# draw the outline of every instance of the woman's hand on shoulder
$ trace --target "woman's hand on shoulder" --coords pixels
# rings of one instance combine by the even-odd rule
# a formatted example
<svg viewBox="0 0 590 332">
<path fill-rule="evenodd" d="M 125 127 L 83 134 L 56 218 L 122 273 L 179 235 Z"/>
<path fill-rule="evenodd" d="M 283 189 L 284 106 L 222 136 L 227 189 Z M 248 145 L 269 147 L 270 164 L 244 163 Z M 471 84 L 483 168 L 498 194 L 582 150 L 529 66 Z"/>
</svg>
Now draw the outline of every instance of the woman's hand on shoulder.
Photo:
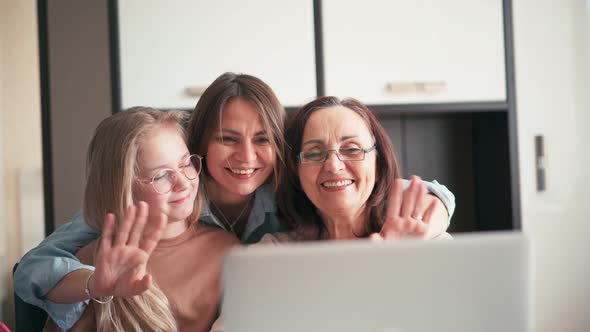
<svg viewBox="0 0 590 332">
<path fill-rule="evenodd" d="M 153 224 L 146 227 L 148 216 L 148 205 L 144 202 L 139 202 L 138 207 L 132 206 L 128 207 L 118 229 L 115 232 L 115 216 L 109 212 L 105 218 L 99 247 L 95 261 L 95 271 L 89 282 L 89 289 L 92 297 L 102 297 L 111 295 L 117 297 L 129 297 L 140 294 L 147 290 L 150 286 L 152 277 L 146 270 L 148 259 L 159 241 L 167 222 L 167 217 L 162 213 Z"/>
</svg>

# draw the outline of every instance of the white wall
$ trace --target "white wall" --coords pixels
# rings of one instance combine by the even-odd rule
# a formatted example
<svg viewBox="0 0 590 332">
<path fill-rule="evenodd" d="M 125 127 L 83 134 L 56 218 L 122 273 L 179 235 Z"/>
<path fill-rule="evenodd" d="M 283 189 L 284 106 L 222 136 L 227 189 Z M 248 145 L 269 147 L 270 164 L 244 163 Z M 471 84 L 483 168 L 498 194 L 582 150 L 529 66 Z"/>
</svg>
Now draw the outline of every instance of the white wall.
<svg viewBox="0 0 590 332">
<path fill-rule="evenodd" d="M 577 0 L 513 0 L 518 139 L 523 229 L 527 229 L 534 223 L 543 221 L 560 222 L 567 216 L 590 216 L 587 200 L 590 186 L 590 178 L 587 163 L 590 150 L 586 145 L 590 138 L 588 133 L 590 96 L 587 92 L 590 81 L 588 70 L 589 53 L 588 28 L 589 12 L 587 1 Z M 539 134 L 545 137 L 547 191 L 536 192 L 534 149 L 534 136 Z"/>
<path fill-rule="evenodd" d="M 0 222 L 0 321 L 4 320 L 3 319 L 5 293 L 3 285 L 5 285 L 5 277 L 6 263 L 5 263 L 7 248 L 6 244 L 8 239 L 8 235 L 5 229 L 5 222 Z M 5 24 L 3 18 L 4 7 L 2 2 L 0 2 L 0 119 L 1 121 L 4 108 L 4 97 L 2 92 L 4 91 L 4 82 L 2 78 L 4 73 L 4 56 L 2 50 L 6 47 L 3 33 Z M 2 122 L 0 122 L 0 221 L 6 220 L 5 205 L 4 169 L 3 161 L 5 160 L 6 156 L 4 155 L 3 142 L 4 131 Z"/>
<path fill-rule="evenodd" d="M 44 231 L 43 198 L 41 170 L 42 166 L 41 121 L 37 18 L 36 0 L 0 0 L 0 92 L 0 256 L 5 251 L 7 264 L 0 266 L 0 305 L 4 302 L 0 317 L 13 329 L 12 286 L 11 270 L 16 261 L 30 248 L 40 242 Z M 52 139 L 53 151 L 54 191 L 56 222 L 60 224 L 70 219 L 80 208 L 86 146 L 93 131 L 99 121 L 110 114 L 110 79 L 107 13 L 106 1 L 81 2 L 74 0 L 47 1 L 48 2 L 51 102 Z"/>
<path fill-rule="evenodd" d="M 586 234 L 581 230 L 587 229 L 590 210 L 587 198 L 590 193 L 590 149 L 587 145 L 590 140 L 590 96 L 587 92 L 590 85 L 590 1 L 576 0 L 513 0 L 518 136 L 523 230 L 537 243 L 552 243 L 552 248 L 542 244 L 533 248 L 533 301 L 532 311 L 536 325 L 535 331 L 587 331 L 590 324 L 587 308 L 590 303 L 587 292 L 587 277 L 590 273 L 587 264 Z M 544 135 L 545 143 L 547 189 L 543 192 L 536 192 L 534 135 Z"/>
<path fill-rule="evenodd" d="M 12 267 L 23 253 L 22 230 L 22 217 L 19 207 L 21 194 L 18 174 L 24 171 L 39 172 L 42 166 L 39 73 L 36 0 L 1 0 L 0 5 L 0 157 L 0 254 L 4 251 L 7 263 L 0 267 L 0 303 L 4 303 L 0 319 L 8 323 L 9 327 L 13 326 L 12 307 L 12 282 L 11 273 Z M 30 225 L 42 234 L 43 226 L 43 219 L 39 219 L 36 225 Z M 42 209 L 42 204 L 37 204 L 36 210 Z M 42 196 L 42 191 L 33 196 Z M 28 209 L 35 209 L 32 205 Z M 41 239 L 33 239 L 37 242 Z"/>
</svg>

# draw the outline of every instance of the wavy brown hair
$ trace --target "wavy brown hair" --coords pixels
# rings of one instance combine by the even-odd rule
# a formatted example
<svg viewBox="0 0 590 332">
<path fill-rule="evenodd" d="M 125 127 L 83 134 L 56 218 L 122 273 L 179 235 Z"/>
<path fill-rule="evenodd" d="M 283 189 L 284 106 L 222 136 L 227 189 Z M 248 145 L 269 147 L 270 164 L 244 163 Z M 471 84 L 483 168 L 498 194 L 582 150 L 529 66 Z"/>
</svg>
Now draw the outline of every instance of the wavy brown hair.
<svg viewBox="0 0 590 332">
<path fill-rule="evenodd" d="M 263 126 L 269 136 L 270 143 L 273 148 L 278 161 L 273 167 L 273 175 L 270 181 L 276 191 L 283 169 L 285 151 L 284 138 L 284 129 L 286 117 L 286 113 L 272 89 L 262 80 L 254 76 L 229 72 L 221 75 L 204 91 L 195 107 L 190 119 L 188 127 L 189 141 L 188 145 L 191 153 L 195 153 L 204 157 L 202 169 L 202 176 L 209 176 L 206 159 L 207 146 L 213 134 L 221 124 L 223 112 L 226 104 L 234 98 L 240 98 L 254 105 L 262 121 Z"/>
<path fill-rule="evenodd" d="M 326 233 L 326 227 L 316 208 L 303 190 L 298 175 L 298 161 L 297 157 L 300 152 L 305 125 L 313 113 L 319 110 L 332 107 L 341 106 L 349 109 L 361 116 L 376 141 L 376 183 L 365 205 L 368 218 L 365 229 L 365 234 L 358 234 L 358 236 L 365 236 L 371 233 L 380 231 L 385 219 L 387 200 L 395 179 L 400 177 L 398 165 L 392 142 L 387 133 L 375 116 L 364 104 L 352 98 L 341 100 L 335 97 L 328 96 L 318 98 L 305 105 L 296 112 L 287 127 L 285 137 L 286 143 L 290 148 L 286 156 L 286 169 L 282 177 L 277 193 L 278 216 L 286 229 L 295 231 L 307 239 L 319 239 Z"/>
<path fill-rule="evenodd" d="M 146 107 L 136 107 L 108 117 L 99 124 L 89 146 L 87 156 L 87 182 L 84 195 L 83 207 L 86 223 L 101 230 L 106 213 L 112 212 L 118 221 L 122 220 L 126 209 L 129 205 L 138 203 L 135 196 L 139 169 L 138 160 L 138 152 L 144 138 L 151 134 L 154 129 L 163 127 L 175 130 L 186 140 L 186 135 L 182 125 L 188 120 L 188 113 L 175 111 L 166 112 Z M 98 331 L 114 331 L 118 332 L 131 331 L 156 331 L 161 332 L 178 331 L 167 297 L 153 282 L 151 287 L 143 294 L 127 298 L 116 298 L 109 303 L 100 305 L 97 322 Z M 200 211 L 201 194 L 198 192 L 193 212 L 186 220 L 191 224 L 197 222 Z"/>
</svg>

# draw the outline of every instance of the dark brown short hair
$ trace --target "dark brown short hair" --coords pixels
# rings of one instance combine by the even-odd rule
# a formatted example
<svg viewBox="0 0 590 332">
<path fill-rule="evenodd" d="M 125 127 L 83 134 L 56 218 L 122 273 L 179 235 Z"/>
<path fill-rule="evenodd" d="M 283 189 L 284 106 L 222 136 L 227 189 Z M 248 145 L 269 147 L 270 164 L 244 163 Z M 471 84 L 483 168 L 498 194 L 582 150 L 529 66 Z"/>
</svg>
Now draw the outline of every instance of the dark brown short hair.
<svg viewBox="0 0 590 332">
<path fill-rule="evenodd" d="M 204 156 L 202 174 L 210 177 L 206 163 L 206 153 L 207 145 L 213 133 L 221 122 L 222 114 L 226 104 L 233 98 L 240 98 L 253 104 L 262 120 L 262 124 L 269 136 L 270 142 L 277 157 L 277 161 L 274 166 L 274 175 L 271 181 L 275 190 L 283 170 L 285 150 L 284 145 L 284 128 L 286 116 L 286 112 L 271 88 L 265 82 L 258 78 L 250 75 L 232 73 L 228 72 L 221 75 L 204 91 L 196 105 L 189 122 L 188 128 L 189 144 L 189 152 Z"/>
<path fill-rule="evenodd" d="M 307 122 L 312 114 L 317 111 L 328 107 L 343 106 L 353 111 L 361 116 L 375 139 L 377 155 L 376 165 L 377 169 L 376 182 L 372 192 L 366 204 L 369 218 L 366 225 L 366 233 L 358 236 L 363 236 L 380 231 L 385 219 L 387 200 L 395 179 L 399 177 L 398 165 L 392 142 L 387 133 L 375 116 L 364 104 L 352 98 L 341 100 L 335 97 L 320 97 L 305 105 L 296 112 L 287 127 L 285 137 L 286 143 L 289 148 L 286 157 L 286 168 L 277 192 L 278 215 L 287 230 L 303 231 L 307 234 L 310 229 L 314 231 L 311 236 L 321 238 L 326 229 L 323 221 L 317 212 L 317 208 L 313 204 L 302 189 L 298 174 L 298 161 L 297 156 L 301 149 L 303 134 Z"/>
</svg>

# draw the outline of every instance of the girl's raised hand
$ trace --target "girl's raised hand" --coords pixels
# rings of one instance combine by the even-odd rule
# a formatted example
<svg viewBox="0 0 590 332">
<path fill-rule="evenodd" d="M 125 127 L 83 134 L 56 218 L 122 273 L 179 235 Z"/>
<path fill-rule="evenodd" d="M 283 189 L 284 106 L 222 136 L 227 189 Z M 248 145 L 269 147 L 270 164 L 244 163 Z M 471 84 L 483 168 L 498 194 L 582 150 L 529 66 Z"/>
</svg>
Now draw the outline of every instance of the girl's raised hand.
<svg viewBox="0 0 590 332">
<path fill-rule="evenodd" d="M 153 224 L 146 226 L 148 218 L 148 205 L 144 202 L 139 202 L 138 207 L 132 206 L 128 207 L 115 235 L 115 216 L 109 212 L 105 218 L 100 243 L 95 262 L 95 271 L 89 282 L 89 289 L 92 297 L 112 296 L 125 298 L 140 294 L 147 290 L 150 286 L 152 277 L 146 270 L 148 259 L 159 241 L 167 222 L 167 217 L 162 213 Z"/>
</svg>

